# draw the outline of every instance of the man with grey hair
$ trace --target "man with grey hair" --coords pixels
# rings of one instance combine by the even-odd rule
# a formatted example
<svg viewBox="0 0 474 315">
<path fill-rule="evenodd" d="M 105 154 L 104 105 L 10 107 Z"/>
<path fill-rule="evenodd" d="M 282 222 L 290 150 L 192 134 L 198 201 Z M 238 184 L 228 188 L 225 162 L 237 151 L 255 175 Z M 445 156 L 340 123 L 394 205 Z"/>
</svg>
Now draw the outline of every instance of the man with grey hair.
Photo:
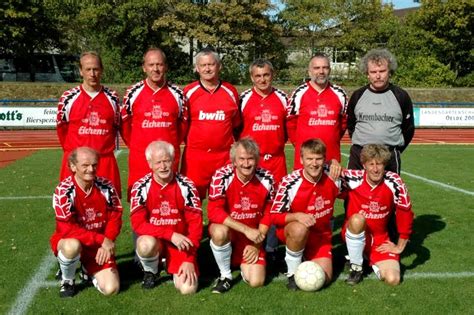
<svg viewBox="0 0 474 315">
<path fill-rule="evenodd" d="M 352 94 L 348 104 L 348 131 L 352 141 L 348 169 L 363 169 L 360 160 L 360 153 L 364 145 L 372 143 L 386 145 L 391 153 L 391 158 L 385 168 L 399 174 L 401 170 L 400 154 L 407 148 L 414 135 L 414 122 L 412 102 L 407 92 L 399 87 L 390 83 L 390 78 L 397 69 L 397 62 L 394 56 L 386 49 L 372 49 L 361 59 L 360 70 L 367 75 L 369 84 L 359 89 Z"/>
<path fill-rule="evenodd" d="M 346 129 L 346 111 L 347 99 L 345 91 L 339 86 L 330 83 L 329 76 L 331 71 L 329 57 L 323 53 L 317 53 L 311 59 L 308 65 L 308 73 L 310 80 L 299 86 L 291 95 L 289 104 L 287 126 L 288 135 L 295 148 L 294 163 L 294 168 L 297 169 L 302 167 L 300 160 L 300 148 L 303 142 L 310 139 L 317 138 L 321 139 L 327 147 L 326 157 L 326 161 L 336 160 L 341 162 L 340 143 L 341 139 Z"/>
<path fill-rule="evenodd" d="M 228 154 L 230 147 L 234 141 L 234 133 L 241 123 L 238 107 L 239 96 L 236 88 L 229 83 L 220 80 L 219 75 L 222 66 L 218 54 L 211 50 L 207 49 L 197 54 L 195 67 L 200 79 L 188 85 L 184 89 L 185 96 L 188 103 L 189 113 L 189 126 L 185 140 L 186 145 L 183 154 L 182 173 L 194 181 L 199 192 L 201 199 L 205 198 L 213 173 L 228 162 Z"/>
<path fill-rule="evenodd" d="M 270 208 L 273 200 L 274 190 L 274 183 L 271 173 L 258 167 L 259 152 L 258 145 L 251 138 L 243 138 L 233 144 L 230 151 L 230 155 L 232 163 L 217 170 L 212 178 L 210 189 L 208 209 L 210 244 L 212 251 L 220 272 L 220 276 L 212 290 L 213 293 L 225 293 L 231 288 L 232 280 L 231 266 L 240 266 L 242 279 L 252 287 L 259 287 L 263 285 L 265 280 L 265 252 L 262 246 L 270 224 Z"/>
<path fill-rule="evenodd" d="M 161 141 L 154 141 L 147 146 L 145 153 L 151 172 L 144 176 L 133 185 L 131 193 L 131 222 L 133 230 L 138 236 L 136 244 L 136 253 L 143 268 L 144 274 L 142 285 L 143 289 L 151 289 L 156 286 L 158 278 L 158 267 L 161 255 L 166 259 L 167 270 L 173 277 L 175 287 L 182 294 L 191 294 L 196 292 L 198 287 L 198 269 L 196 257 L 202 235 L 202 213 L 200 199 L 192 181 L 185 177 L 173 171 L 174 155 L 174 146 L 167 142 Z"/>
</svg>

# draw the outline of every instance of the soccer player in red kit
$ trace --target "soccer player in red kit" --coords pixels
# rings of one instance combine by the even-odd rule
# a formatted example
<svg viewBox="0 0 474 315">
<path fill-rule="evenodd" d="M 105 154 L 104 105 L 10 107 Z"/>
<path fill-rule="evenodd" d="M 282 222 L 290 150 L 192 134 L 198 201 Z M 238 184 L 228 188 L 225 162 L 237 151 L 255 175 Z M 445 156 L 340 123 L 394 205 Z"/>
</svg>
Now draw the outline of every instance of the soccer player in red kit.
<svg viewBox="0 0 474 315">
<path fill-rule="evenodd" d="M 234 140 L 234 133 L 241 123 L 238 106 L 239 96 L 234 86 L 219 79 L 219 74 L 222 65 L 218 54 L 210 50 L 204 50 L 196 55 L 196 71 L 199 75 L 200 79 L 186 86 L 184 92 L 188 103 L 189 113 L 189 127 L 185 141 L 186 145 L 183 156 L 182 173 L 187 176 L 195 183 L 200 195 L 201 199 L 205 198 L 212 176 L 216 170 L 227 163 L 229 149 Z"/>
<path fill-rule="evenodd" d="M 340 147 L 340 141 L 346 129 L 347 119 L 346 111 L 347 109 L 347 99 L 346 94 L 341 87 L 334 85 L 329 82 L 330 69 L 330 62 L 328 57 L 324 54 L 319 53 L 313 56 L 309 63 L 308 72 L 311 80 L 301 85 L 292 93 L 289 103 L 287 126 L 288 135 L 295 148 L 294 169 L 301 168 L 300 157 L 300 147 L 303 142 L 309 139 L 318 138 L 322 140 L 327 147 L 326 158 L 327 161 L 334 159 L 341 162 Z"/>
<path fill-rule="evenodd" d="M 121 110 L 122 124 L 122 137 L 130 150 L 129 159 L 128 197 L 132 186 L 135 182 L 149 172 L 149 167 L 145 157 L 145 149 L 151 141 L 161 140 L 171 143 L 175 149 L 175 157 L 174 170 L 177 171 L 179 165 L 180 151 L 179 146 L 183 139 L 183 134 L 187 117 L 187 111 L 183 93 L 181 89 L 166 80 L 166 74 L 168 70 L 166 55 L 160 48 L 149 48 L 143 56 L 143 72 L 146 73 L 146 78 L 130 87 L 126 92 Z"/>
<path fill-rule="evenodd" d="M 83 81 L 81 85 L 67 91 L 62 96 L 59 101 L 57 119 L 57 132 L 59 140 L 64 152 L 60 176 L 61 180 L 71 175 L 68 165 L 68 157 L 72 150 L 78 147 L 85 146 L 95 149 L 100 154 L 100 162 L 97 169 L 97 175 L 110 179 L 121 197 L 121 186 L 119 169 L 114 154 L 115 145 L 120 123 L 120 108 L 119 99 L 115 91 L 101 85 L 101 79 L 103 68 L 100 56 L 94 52 L 85 52 L 81 55 L 79 71 Z"/>
<path fill-rule="evenodd" d="M 269 61 L 261 59 L 257 59 L 249 66 L 250 77 L 253 83 L 253 87 L 243 92 L 240 97 L 240 107 L 242 119 L 242 130 L 239 137 L 250 137 L 255 140 L 259 147 L 260 151 L 259 166 L 273 173 L 275 182 L 279 183 L 283 176 L 287 175 L 286 160 L 284 150 L 285 143 L 287 139 L 286 130 L 287 103 L 288 101 L 286 93 L 276 88 L 272 87 L 273 76 L 274 72 L 273 66 Z"/>
<path fill-rule="evenodd" d="M 391 285 L 398 285 L 400 281 L 400 269 L 399 258 L 406 246 L 411 235 L 414 215 L 406 186 L 398 174 L 389 171 L 385 171 L 385 167 L 391 158 L 391 154 L 387 146 L 376 144 L 369 144 L 364 146 L 361 152 L 361 162 L 364 168 L 363 170 L 346 170 L 342 172 L 341 176 L 344 189 L 347 189 L 347 208 L 346 217 L 341 234 L 346 243 L 350 260 L 350 274 L 346 281 L 349 285 L 355 285 L 361 281 L 363 272 L 362 266 L 364 253 L 378 278 Z M 390 241 L 388 229 L 390 215 L 394 212 L 399 236 L 397 244 Z"/>
<path fill-rule="evenodd" d="M 301 147 L 300 158 L 303 168 L 299 169 L 284 177 L 279 187 L 271 210 L 272 222 L 277 225 L 277 236 L 286 246 L 285 260 L 288 268 L 287 274 L 288 280 L 287 289 L 292 290 L 297 290 L 294 274 L 303 257 L 307 260 L 316 261 L 323 269 L 326 276 L 326 283 L 330 282 L 333 274 L 332 261 L 332 245 L 331 240 L 332 234 L 331 219 L 333 215 L 335 198 L 340 194 L 340 181 L 336 179 L 340 172 L 340 167 L 336 162 L 331 167 L 331 174 L 325 168 L 325 159 L 326 148 L 323 142 L 317 138 L 304 141 Z"/>
<path fill-rule="evenodd" d="M 259 287 L 263 285 L 265 280 L 265 252 L 262 245 L 270 224 L 270 216 L 269 212 L 273 198 L 273 178 L 270 172 L 257 167 L 259 156 L 258 146 L 252 139 L 244 138 L 234 143 L 230 150 L 230 157 L 232 163 L 217 170 L 212 179 L 209 196 L 208 209 L 210 244 L 213 254 L 220 271 L 220 276 L 212 290 L 213 293 L 224 293 L 230 289 L 232 280 L 231 266 L 240 266 L 242 279 L 252 287 Z"/>
<path fill-rule="evenodd" d="M 99 156 L 95 150 L 87 147 L 80 147 L 73 150 L 68 157 L 69 166 L 73 175 L 67 177 L 56 187 L 53 199 L 53 206 L 56 216 L 56 229 L 50 240 L 52 249 L 58 260 L 62 277 L 60 293 L 60 297 L 72 297 L 75 293 L 75 274 L 78 266 L 81 261 L 87 275 L 91 276 L 95 287 L 104 295 L 116 294 L 119 290 L 120 282 L 114 255 L 115 251 L 115 241 L 120 232 L 122 221 L 122 206 L 116 190 L 110 181 L 104 178 L 96 177 L 96 171 L 98 166 Z"/>
<path fill-rule="evenodd" d="M 140 179 L 133 185 L 131 196 L 131 220 L 133 231 L 139 236 L 136 243 L 136 252 L 144 270 L 143 289 L 150 289 L 156 286 L 158 278 L 158 265 L 160 256 L 166 258 L 167 272 L 173 275 L 174 285 L 181 294 L 190 294 L 195 293 L 198 287 L 198 268 L 196 258 L 197 251 L 199 247 L 203 228 L 201 204 L 197 191 L 189 179 L 173 171 L 174 155 L 174 146 L 164 141 L 156 141 L 149 144 L 145 152 L 151 172 Z"/>
</svg>

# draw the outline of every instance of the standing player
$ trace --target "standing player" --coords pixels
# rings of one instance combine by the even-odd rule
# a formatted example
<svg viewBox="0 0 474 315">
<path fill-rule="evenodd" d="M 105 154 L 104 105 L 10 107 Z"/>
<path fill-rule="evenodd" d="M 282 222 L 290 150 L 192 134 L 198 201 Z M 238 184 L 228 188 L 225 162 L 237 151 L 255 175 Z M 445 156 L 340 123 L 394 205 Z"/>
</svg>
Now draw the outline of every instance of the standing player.
<svg viewBox="0 0 474 315">
<path fill-rule="evenodd" d="M 331 239 L 332 235 L 331 220 L 334 209 L 334 202 L 340 191 L 340 181 L 336 181 L 324 170 L 326 157 L 326 147 L 320 139 L 310 139 L 301 144 L 300 159 L 303 167 L 284 177 L 279 187 L 271 210 L 272 220 L 277 226 L 277 236 L 286 246 L 286 254 L 285 259 L 288 269 L 287 275 L 288 279 L 287 289 L 292 290 L 297 290 L 294 274 L 303 258 L 314 261 L 322 267 L 326 276 L 326 283 L 330 282 L 333 274 L 332 261 L 332 246 Z M 333 170 L 339 175 L 340 170 Z"/>
<path fill-rule="evenodd" d="M 287 139 L 286 131 L 287 101 L 287 94 L 281 90 L 272 87 L 274 70 L 272 65 L 269 61 L 261 59 L 257 59 L 249 67 L 250 76 L 253 83 L 253 88 L 242 93 L 240 97 L 240 107 L 242 118 L 242 131 L 239 137 L 251 137 L 258 144 L 260 151 L 259 166 L 273 173 L 276 184 L 287 174 L 286 161 L 284 150 L 285 143 Z"/>
<path fill-rule="evenodd" d="M 241 122 L 238 107 L 238 93 L 234 86 L 219 79 L 219 73 L 222 66 L 218 54 L 210 50 L 204 50 L 196 55 L 196 71 L 199 75 L 200 79 L 188 85 L 184 89 L 189 108 L 189 129 L 185 140 L 186 144 L 183 157 L 182 173 L 190 178 L 196 184 L 201 200 L 205 198 L 213 173 L 228 162 L 228 153 L 231 145 L 234 141 L 234 132 L 239 127 Z"/>
<path fill-rule="evenodd" d="M 249 138 L 243 138 L 233 144 L 230 151 L 230 156 L 232 163 L 217 170 L 212 179 L 210 190 L 208 208 L 210 243 L 213 254 L 220 271 L 220 276 L 211 292 L 216 293 L 224 293 L 230 289 L 232 280 L 231 267 L 240 265 L 243 280 L 252 287 L 259 287 L 263 285 L 265 280 L 265 253 L 262 244 L 270 224 L 270 217 L 269 212 L 273 196 L 273 178 L 270 172 L 258 167 L 259 151 L 257 144 Z"/>
<path fill-rule="evenodd" d="M 100 156 L 100 161 L 97 171 L 97 176 L 103 176 L 111 180 L 121 197 L 120 172 L 114 154 L 115 144 L 120 124 L 120 118 L 119 99 L 115 91 L 101 85 L 101 77 L 104 70 L 100 56 L 94 52 L 85 52 L 81 54 L 79 72 L 84 81 L 81 85 L 65 92 L 59 100 L 57 119 L 57 134 L 64 152 L 60 176 L 61 180 L 71 175 L 68 165 L 68 157 L 73 149 L 83 146 L 87 146 L 96 150 Z"/>
<path fill-rule="evenodd" d="M 176 289 L 182 294 L 190 294 L 195 293 L 198 287 L 198 268 L 196 260 L 196 254 L 199 247 L 202 234 L 202 213 L 200 200 L 193 183 L 185 177 L 173 171 L 174 153 L 174 146 L 164 141 L 156 141 L 149 144 L 145 153 L 151 172 L 140 179 L 133 186 L 131 194 L 131 221 L 134 232 L 139 235 L 136 245 L 136 251 L 144 271 L 143 288 L 150 289 L 156 286 L 158 271 L 158 264 L 160 256 L 166 258 L 168 273 L 173 274 L 173 278 Z"/>
<path fill-rule="evenodd" d="M 147 77 L 129 88 L 126 93 L 121 111 L 122 121 L 122 136 L 125 142 L 130 149 L 129 160 L 128 197 L 132 186 L 136 181 L 149 172 L 149 167 L 145 157 L 145 150 L 149 143 L 156 140 L 162 140 L 171 143 L 175 149 L 175 157 L 174 170 L 178 170 L 180 154 L 179 146 L 183 139 L 187 112 L 184 100 L 184 95 L 181 89 L 166 80 L 166 74 L 168 70 L 166 56 L 160 48 L 150 48 L 144 54 L 142 68 Z"/>
<path fill-rule="evenodd" d="M 378 278 L 391 285 L 398 285 L 400 281 L 400 271 L 399 256 L 405 248 L 412 230 L 413 214 L 407 188 L 398 174 L 384 170 L 391 157 L 390 151 L 384 145 L 368 144 L 361 151 L 361 160 L 364 170 L 347 170 L 342 172 L 343 185 L 348 191 L 348 196 L 346 219 L 343 226 L 342 235 L 346 242 L 351 265 L 350 274 L 346 281 L 349 285 L 355 285 L 361 281 L 363 272 L 362 267 L 364 253 L 369 258 L 369 263 L 373 268 Z M 389 219 L 394 211 L 399 235 L 397 244 L 391 243 L 388 232 Z"/>
<path fill-rule="evenodd" d="M 340 141 L 346 129 L 346 107 L 347 99 L 346 94 L 341 87 L 334 85 L 329 82 L 329 76 L 331 71 L 329 58 L 325 54 L 319 53 L 311 58 L 308 69 L 310 80 L 297 88 L 292 94 L 290 99 L 289 112 L 287 127 L 289 138 L 295 148 L 294 169 L 301 168 L 300 157 L 300 148 L 302 143 L 309 139 L 318 138 L 322 140 L 326 146 L 327 150 L 326 157 L 327 161 L 334 159 L 340 162 L 341 158 L 340 151 Z"/>
<path fill-rule="evenodd" d="M 73 150 L 68 157 L 69 166 L 73 175 L 66 177 L 56 188 L 53 199 L 53 205 L 56 215 L 56 230 L 50 240 L 52 249 L 58 260 L 62 277 L 60 293 L 60 297 L 72 297 L 75 293 L 75 274 L 80 261 L 88 275 L 92 276 L 95 287 L 104 295 L 116 294 L 119 290 L 120 282 L 114 255 L 115 251 L 115 241 L 120 231 L 122 223 L 122 208 L 120 200 L 111 182 L 104 178 L 96 177 L 96 171 L 98 166 L 99 156 L 95 150 L 85 147 L 80 147 Z"/>
<path fill-rule="evenodd" d="M 253 88 L 242 93 L 240 97 L 240 108 L 242 119 L 242 130 L 240 137 L 250 137 L 255 140 L 260 149 L 259 166 L 270 171 L 273 175 L 276 184 L 280 181 L 287 173 L 286 161 L 284 149 L 287 138 L 286 129 L 287 103 L 288 102 L 286 93 L 281 90 L 272 87 L 273 76 L 274 72 L 273 66 L 269 61 L 261 59 L 257 59 L 249 66 L 250 77 L 253 83 Z M 269 231 L 266 242 L 266 250 L 269 255 L 267 257 L 272 263 L 271 265 L 276 263 L 276 249 L 278 245 L 278 240 L 275 234 L 275 228 L 273 225 Z"/>
<path fill-rule="evenodd" d="M 352 141 L 348 169 L 362 169 L 360 153 L 364 145 L 373 143 L 386 145 L 391 153 L 391 159 L 386 166 L 388 170 L 400 174 L 401 166 L 400 155 L 408 146 L 414 135 L 414 121 L 412 101 L 406 91 L 390 83 L 390 76 L 397 70 L 397 62 L 394 56 L 387 49 L 372 49 L 362 59 L 360 65 L 361 70 L 368 78 L 369 84 L 354 92 L 351 97 L 348 106 L 348 131 Z"/>
</svg>

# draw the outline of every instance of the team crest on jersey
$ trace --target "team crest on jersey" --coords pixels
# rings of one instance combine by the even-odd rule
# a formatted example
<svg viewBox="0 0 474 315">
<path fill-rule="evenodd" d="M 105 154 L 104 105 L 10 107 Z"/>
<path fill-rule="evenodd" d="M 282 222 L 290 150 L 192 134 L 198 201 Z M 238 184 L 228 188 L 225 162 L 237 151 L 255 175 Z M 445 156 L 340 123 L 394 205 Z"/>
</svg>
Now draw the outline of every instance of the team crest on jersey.
<svg viewBox="0 0 474 315">
<path fill-rule="evenodd" d="M 250 210 L 251 206 L 250 198 L 248 197 L 242 197 L 241 200 L 241 208 L 243 211 L 247 211 Z"/>
<path fill-rule="evenodd" d="M 82 120 L 83 123 L 87 123 L 91 126 L 97 126 L 101 123 L 103 124 L 107 122 L 103 119 L 100 119 L 99 113 L 94 111 L 89 113 L 89 116 L 83 119 Z"/>
<path fill-rule="evenodd" d="M 261 120 L 263 123 L 267 123 L 271 122 L 272 118 L 272 116 L 270 110 L 266 109 L 267 110 L 263 110 L 261 116 Z"/>
<path fill-rule="evenodd" d="M 325 204 L 324 198 L 322 196 L 318 196 L 315 200 L 314 207 L 315 205 L 315 210 L 318 211 L 324 208 Z"/>
<path fill-rule="evenodd" d="M 169 216 L 171 212 L 171 208 L 169 202 L 167 201 L 163 201 L 161 204 L 160 208 L 160 212 L 161 216 Z"/>
<path fill-rule="evenodd" d="M 85 210 L 86 222 L 94 221 L 96 219 L 96 215 L 94 209 L 95 208 L 88 208 Z"/>
<path fill-rule="evenodd" d="M 161 119 L 163 116 L 163 112 L 160 105 L 154 105 L 152 111 L 152 118 L 155 119 Z"/>
</svg>

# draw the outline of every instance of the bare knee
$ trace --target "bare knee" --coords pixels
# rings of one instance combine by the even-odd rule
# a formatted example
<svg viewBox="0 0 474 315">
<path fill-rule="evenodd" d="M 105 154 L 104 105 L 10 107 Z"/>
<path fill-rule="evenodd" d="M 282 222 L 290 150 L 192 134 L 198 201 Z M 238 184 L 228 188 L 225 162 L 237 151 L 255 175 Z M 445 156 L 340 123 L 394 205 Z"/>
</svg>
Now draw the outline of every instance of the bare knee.
<svg viewBox="0 0 474 315">
<path fill-rule="evenodd" d="M 140 236 L 137 240 L 136 246 L 136 250 L 139 256 L 144 257 L 151 257 L 156 255 L 158 251 L 158 243 L 156 238 L 151 236 L 143 235 L 145 236 Z"/>
<path fill-rule="evenodd" d="M 298 222 L 291 222 L 285 227 L 285 231 L 287 238 L 296 243 L 305 243 L 306 240 L 309 232 L 308 228 L 302 224 Z"/>
<path fill-rule="evenodd" d="M 384 282 L 392 286 L 396 286 L 400 284 L 400 274 L 397 272 L 392 271 L 390 272 L 386 272 L 384 278 Z"/>
<path fill-rule="evenodd" d="M 215 223 L 211 225 L 210 230 L 210 234 L 212 241 L 215 245 L 220 246 L 227 244 L 230 240 L 230 232 L 228 227 L 224 225 L 220 224 L 215 224 Z"/>
<path fill-rule="evenodd" d="M 114 281 L 109 281 L 101 285 L 99 285 L 100 287 L 100 292 L 105 296 L 110 296 L 114 295 L 118 293 L 120 288 L 119 283 Z"/>
<path fill-rule="evenodd" d="M 248 280 L 248 282 L 249 286 L 253 288 L 261 287 L 265 284 L 264 283 L 265 278 L 263 277 L 254 277 Z"/>
<path fill-rule="evenodd" d="M 82 248 L 79 240 L 72 238 L 68 238 L 66 239 L 61 239 L 59 245 L 58 243 L 58 248 L 61 252 L 66 258 L 71 259 L 75 257 L 80 254 Z"/>
<path fill-rule="evenodd" d="M 351 233 L 359 234 L 365 231 L 366 225 L 366 221 L 363 215 L 356 213 L 351 216 L 348 221 L 347 226 L 347 227 Z"/>
<path fill-rule="evenodd" d="M 197 292 L 198 285 L 197 284 L 193 285 L 191 285 L 187 283 L 183 283 L 178 289 L 179 292 L 183 295 L 188 295 L 193 294 Z"/>
</svg>

